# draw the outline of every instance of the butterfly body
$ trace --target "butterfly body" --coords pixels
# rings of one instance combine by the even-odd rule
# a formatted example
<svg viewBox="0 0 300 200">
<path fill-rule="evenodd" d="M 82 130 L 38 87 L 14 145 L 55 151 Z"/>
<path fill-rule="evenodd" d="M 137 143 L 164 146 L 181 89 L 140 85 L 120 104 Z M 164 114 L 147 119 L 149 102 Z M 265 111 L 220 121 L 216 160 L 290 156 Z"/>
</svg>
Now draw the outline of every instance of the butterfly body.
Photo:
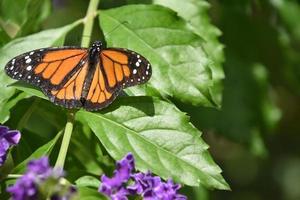
<svg viewBox="0 0 300 200">
<path fill-rule="evenodd" d="M 97 41 L 89 48 L 71 47 L 47 48 L 34 50 L 20 55 L 12 59 L 6 64 L 5 69 L 7 75 L 15 79 L 25 81 L 41 88 L 44 93 L 49 97 L 50 101 L 67 108 L 79 108 L 83 107 L 87 110 L 99 110 L 109 105 L 114 100 L 121 90 L 127 87 L 144 83 L 150 79 L 152 73 L 150 64 L 146 58 L 135 52 L 127 49 L 115 48 L 104 48 L 101 42 Z"/>
</svg>

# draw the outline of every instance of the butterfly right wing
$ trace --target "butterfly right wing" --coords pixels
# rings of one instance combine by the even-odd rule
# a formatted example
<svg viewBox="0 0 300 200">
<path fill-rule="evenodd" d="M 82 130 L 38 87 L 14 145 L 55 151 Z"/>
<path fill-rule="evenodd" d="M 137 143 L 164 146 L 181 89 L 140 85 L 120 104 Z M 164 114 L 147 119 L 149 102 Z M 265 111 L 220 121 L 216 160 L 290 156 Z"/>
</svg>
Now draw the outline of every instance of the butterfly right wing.
<svg viewBox="0 0 300 200">
<path fill-rule="evenodd" d="M 151 75 L 151 66 L 149 62 L 142 56 L 136 52 L 125 49 L 115 48 L 109 48 L 101 51 L 99 56 L 100 58 L 97 64 L 95 72 L 87 95 L 85 105 L 84 103 L 84 108 L 88 110 L 98 110 L 103 108 L 109 105 L 114 100 L 121 90 L 127 87 L 136 85 L 144 83 L 150 79 Z"/>
<path fill-rule="evenodd" d="M 84 108 L 88 110 L 98 110 L 103 108 L 107 106 L 115 99 L 118 94 L 118 91 L 111 92 L 107 89 L 105 77 L 101 65 L 100 67 L 100 62 L 98 62 L 94 73 L 90 87 L 88 91 L 86 99 L 85 98 Z"/>
<path fill-rule="evenodd" d="M 50 100 L 56 104 L 69 108 L 77 108 L 82 106 L 80 99 L 84 81 L 88 68 L 88 51 L 86 48 L 68 47 L 64 47 L 60 48 L 53 48 L 39 49 L 25 53 L 14 58 L 6 65 L 5 69 L 7 74 L 11 77 L 18 80 L 22 80 L 37 86 L 41 88 L 44 93 L 48 96 Z"/>
<path fill-rule="evenodd" d="M 50 90 L 54 88 L 59 88 L 66 83 L 71 76 L 80 68 L 81 62 L 87 57 L 88 53 L 87 49 L 83 48 L 69 47 L 64 47 L 60 48 L 51 48 L 39 49 L 28 52 L 20 55 L 16 57 L 9 61 L 5 67 L 5 70 L 8 76 L 18 80 L 22 80 L 37 86 L 44 90 Z"/>
</svg>

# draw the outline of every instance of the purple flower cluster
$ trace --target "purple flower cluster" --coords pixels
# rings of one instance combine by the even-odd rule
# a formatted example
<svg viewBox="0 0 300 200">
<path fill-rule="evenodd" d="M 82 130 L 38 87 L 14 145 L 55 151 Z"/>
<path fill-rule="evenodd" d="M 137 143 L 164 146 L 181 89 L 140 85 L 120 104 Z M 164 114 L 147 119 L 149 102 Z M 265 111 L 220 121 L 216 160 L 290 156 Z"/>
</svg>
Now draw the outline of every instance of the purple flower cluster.
<svg viewBox="0 0 300 200">
<path fill-rule="evenodd" d="M 123 159 L 117 162 L 116 169 L 112 178 L 107 177 L 106 175 L 102 175 L 101 179 L 102 183 L 99 188 L 99 192 L 103 193 L 108 196 L 113 200 L 128 200 L 127 195 L 138 195 L 142 196 L 144 200 L 187 200 L 186 196 L 177 193 L 181 186 L 178 184 L 174 184 L 172 180 L 169 179 L 167 182 L 162 181 L 160 177 L 156 176 L 153 176 L 150 172 L 146 173 L 134 173 L 135 168 L 134 159 L 133 155 L 129 152 Z"/>
<path fill-rule="evenodd" d="M 64 173 L 61 169 L 54 169 L 49 165 L 49 161 L 47 157 L 42 157 L 42 158 L 35 160 L 30 161 L 27 166 L 27 170 L 25 174 L 17 180 L 15 184 L 7 189 L 8 192 L 11 193 L 13 200 L 35 200 L 39 199 L 40 195 L 39 190 L 48 180 L 56 180 L 58 184 L 59 179 L 63 177 Z M 61 199 L 67 200 L 71 198 L 65 198 L 67 197 L 73 196 L 68 193 L 63 196 L 63 197 L 56 194 L 50 194 L 55 196 L 50 199 L 63 200 Z M 74 193 L 76 191 L 70 190 L 70 192 Z M 49 190 L 51 188 L 46 188 Z"/>
<path fill-rule="evenodd" d="M 9 130 L 9 128 L 5 126 L 1 126 L 0 124 L 0 165 L 1 167 L 4 163 L 7 157 L 7 152 L 10 147 L 14 145 L 18 144 L 19 140 L 20 140 L 21 136 L 20 132 L 15 130 Z"/>
</svg>

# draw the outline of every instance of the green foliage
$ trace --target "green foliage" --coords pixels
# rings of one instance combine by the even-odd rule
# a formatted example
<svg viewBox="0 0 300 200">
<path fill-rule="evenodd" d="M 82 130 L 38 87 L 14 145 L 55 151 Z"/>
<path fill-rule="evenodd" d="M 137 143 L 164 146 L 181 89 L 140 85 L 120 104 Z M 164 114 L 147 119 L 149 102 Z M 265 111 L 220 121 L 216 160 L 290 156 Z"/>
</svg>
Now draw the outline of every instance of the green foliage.
<svg viewBox="0 0 300 200">
<path fill-rule="evenodd" d="M 50 11 L 50 0 L 18 0 L 14 1 L 6 0 L 2 0 L 0 6 L 0 14 L 1 12 L 0 20 L 0 24 L 6 29 L 6 33 L 12 38 L 18 36 L 25 35 L 37 30 L 43 20 L 49 15 Z"/>
<path fill-rule="evenodd" d="M 78 188 L 79 190 L 79 195 L 78 199 L 83 200 L 107 200 L 107 198 L 106 197 L 102 195 L 98 192 L 93 189 L 91 189 L 87 187 L 80 187 Z"/>
<path fill-rule="evenodd" d="M 153 2 L 157 4 L 165 6 L 170 8 L 177 12 L 180 17 L 184 18 L 194 32 L 205 40 L 203 43 L 203 47 L 207 54 L 210 60 L 209 67 L 211 71 L 211 85 L 208 86 L 210 93 L 211 97 L 215 103 L 219 106 L 221 105 L 222 97 L 221 95 L 223 87 L 222 86 L 222 81 L 224 77 L 222 66 L 224 60 L 223 45 L 218 41 L 218 37 L 222 34 L 216 27 L 212 25 L 208 16 L 207 13 L 209 5 L 206 1 L 190 0 L 183 1 L 179 0 L 154 0 Z"/>
<path fill-rule="evenodd" d="M 172 177 L 176 180 L 185 184 L 198 187 L 199 183 L 207 187 L 212 187 L 222 189 L 228 189 L 228 185 L 220 175 L 221 170 L 214 163 L 207 151 L 208 146 L 203 141 L 200 137 L 200 132 L 191 125 L 188 118 L 173 105 L 159 100 L 145 97 L 130 97 L 121 99 L 111 106 L 109 111 L 103 115 L 84 111 L 76 113 L 82 122 L 89 125 L 108 152 L 116 159 L 120 159 L 124 154 L 124 152 L 133 152 L 137 160 L 137 168 L 143 171 L 149 169 L 164 178 Z"/>
<path fill-rule="evenodd" d="M 7 62 L 12 58 L 22 53 L 35 49 L 50 46 L 62 45 L 64 41 L 65 35 L 76 26 L 80 22 L 75 22 L 71 24 L 64 27 L 53 29 L 47 30 L 21 38 L 12 41 L 0 49 L 0 55 L 1 53 L 0 62 L 0 66 L 4 66 L 0 70 L 0 90 L 2 91 L 0 95 L 0 110 L 8 110 L 9 106 L 5 105 L 9 103 L 10 97 L 15 93 L 15 88 L 8 86 L 16 81 L 7 76 L 4 72 L 4 67 Z M 2 123 L 8 120 L 9 116 L 9 111 L 5 111 L 0 113 L 0 122 Z M 12 99 L 11 101 L 16 101 L 16 99 Z"/>
<path fill-rule="evenodd" d="M 204 50 L 204 40 L 188 28 L 188 24 L 173 11 L 160 6 L 132 5 L 104 11 L 100 12 L 99 21 L 105 35 L 108 46 L 125 47 L 135 50 L 146 56 L 153 66 L 153 76 L 150 81 L 150 85 L 160 92 L 162 96 L 171 96 L 181 101 L 196 105 L 211 106 L 218 106 L 219 101 L 215 102 L 213 96 L 218 95 L 211 87 L 214 87 L 215 78 L 213 70 L 214 66 L 210 64 L 211 61 Z M 116 27 L 113 34 L 107 34 Z M 131 92 L 141 94 L 138 92 L 128 88 Z"/>
<path fill-rule="evenodd" d="M 43 156 L 49 156 L 54 147 L 54 146 L 58 140 L 61 136 L 62 135 L 62 131 L 61 131 L 51 140 L 42 146 L 37 149 L 36 150 L 36 151 L 31 154 L 28 158 L 18 165 L 13 169 L 13 173 L 19 174 L 24 173 L 27 164 L 29 160 L 37 159 Z"/>
</svg>

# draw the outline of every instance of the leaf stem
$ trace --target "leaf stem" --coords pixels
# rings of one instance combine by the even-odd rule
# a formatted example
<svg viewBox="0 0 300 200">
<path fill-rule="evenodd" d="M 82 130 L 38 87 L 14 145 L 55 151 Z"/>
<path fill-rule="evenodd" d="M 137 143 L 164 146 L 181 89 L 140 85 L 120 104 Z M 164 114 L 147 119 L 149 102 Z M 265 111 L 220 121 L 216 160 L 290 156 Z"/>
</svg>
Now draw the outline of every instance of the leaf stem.
<svg viewBox="0 0 300 200">
<path fill-rule="evenodd" d="M 63 168 L 64 166 L 66 156 L 68 148 L 71 138 L 73 128 L 74 118 L 74 112 L 70 111 L 69 113 L 68 111 L 68 119 L 65 127 L 64 134 L 62 142 L 59 153 L 55 166 L 56 168 L 58 167 Z"/>
<path fill-rule="evenodd" d="M 21 177 L 23 175 L 21 174 L 8 174 L 6 178 L 7 179 L 16 179 Z"/>
<path fill-rule="evenodd" d="M 93 25 L 94 21 L 94 18 L 97 14 L 97 8 L 99 4 L 100 0 L 90 0 L 90 1 L 86 16 L 84 20 L 84 28 L 82 38 L 81 46 L 84 47 L 88 47 L 89 45 L 92 32 Z"/>
</svg>

